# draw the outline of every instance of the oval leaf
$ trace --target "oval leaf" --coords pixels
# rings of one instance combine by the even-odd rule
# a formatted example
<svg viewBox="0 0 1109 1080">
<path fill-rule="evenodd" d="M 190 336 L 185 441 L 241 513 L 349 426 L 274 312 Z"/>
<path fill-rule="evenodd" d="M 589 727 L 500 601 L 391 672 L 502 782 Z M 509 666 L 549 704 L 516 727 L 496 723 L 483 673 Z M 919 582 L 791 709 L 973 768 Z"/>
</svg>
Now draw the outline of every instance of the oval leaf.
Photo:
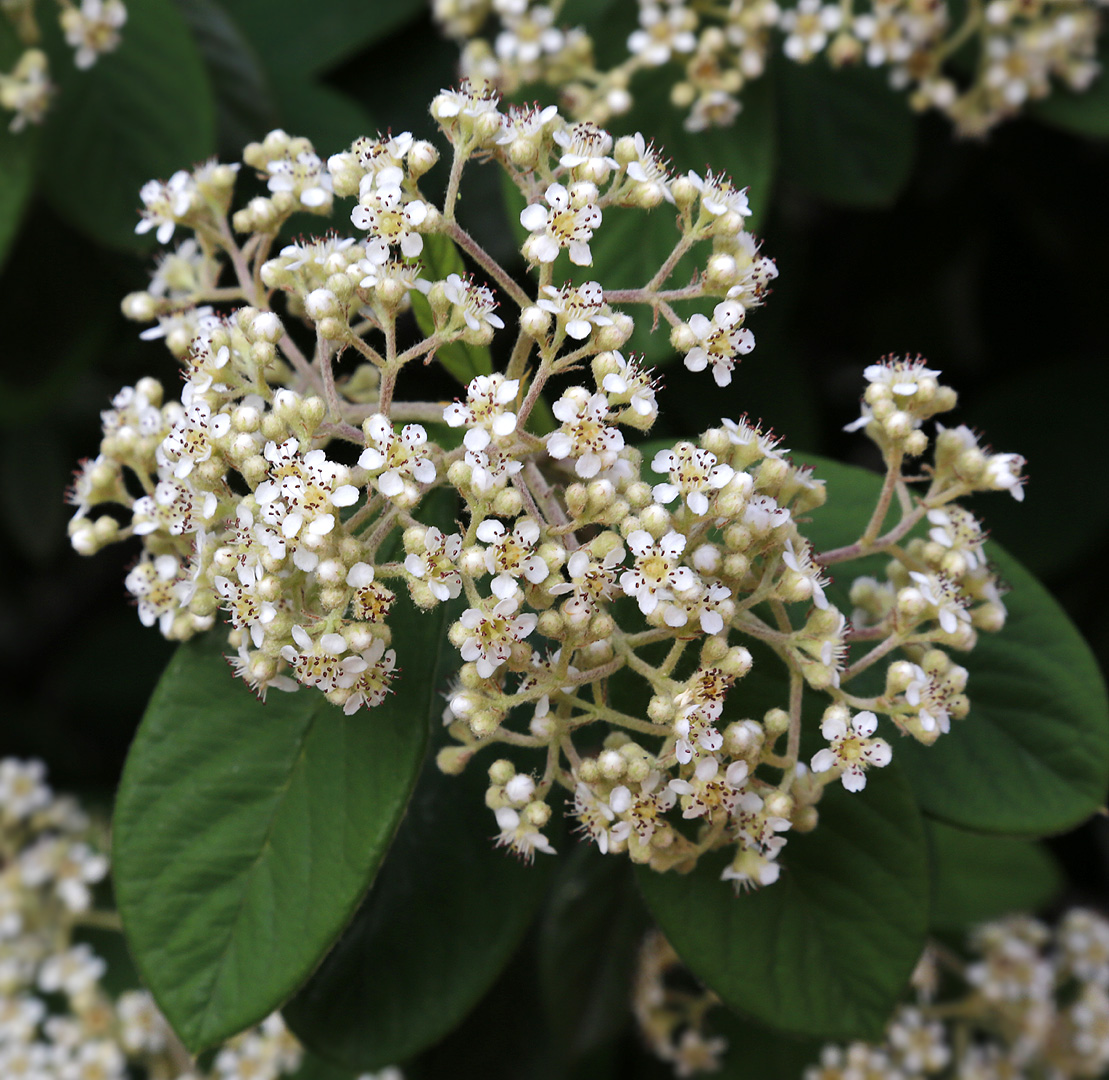
<svg viewBox="0 0 1109 1080">
<path fill-rule="evenodd" d="M 393 620 L 395 642 L 405 668 L 394 684 L 396 691 L 379 708 L 347 717 L 315 691 L 272 692 L 264 705 L 231 676 L 213 641 L 194 641 L 180 648 L 155 691 L 125 766 L 115 813 L 114 878 L 125 933 L 143 979 L 185 1045 L 195 1053 L 258 1021 L 283 1002 L 303 981 L 350 918 L 383 857 L 408 801 L 425 747 L 429 713 L 439 708 L 432 681 L 438 643 L 444 639 L 441 618 L 410 611 Z"/>
<path fill-rule="evenodd" d="M 152 178 L 168 178 L 174 171 L 212 155 L 216 146 L 213 96 L 202 61 L 184 20 L 170 0 L 144 0 L 128 6 L 128 20 L 122 32 L 122 45 L 85 72 L 76 72 L 68 48 L 53 57 L 52 67 L 62 87 L 44 133 L 44 185 L 55 211 L 64 219 L 99 242 L 112 247 L 146 250 L 150 241 L 135 235 L 141 185 Z"/>
<path fill-rule="evenodd" d="M 473 762 L 462 778 L 442 775 L 431 754 L 386 861 L 348 930 L 284 1013 L 296 1036 L 319 1054 L 352 1070 L 373 1070 L 403 1060 L 433 1044 L 458 1024 L 492 985 L 516 949 L 545 890 L 555 860 L 541 854 L 535 866 L 524 866 L 493 846 L 490 836 L 496 825 L 482 798 L 489 783 L 483 768 Z"/>
<path fill-rule="evenodd" d="M 992 541 L 985 550 L 1010 591 L 1004 598 L 1009 614 L 1005 628 L 997 634 L 982 633 L 973 652 L 954 656 L 969 672 L 970 714 L 931 748 L 904 738 L 894 748 L 924 812 L 967 830 L 1041 836 L 1065 830 L 1083 821 L 1103 805 L 1109 780 L 1109 698 L 1093 655 L 1070 620 L 1042 585 Z M 853 542 L 862 532 L 880 486 L 880 477 L 863 470 L 808 456 L 828 488 L 828 503 L 815 513 L 806 533 L 824 550 Z M 845 589 L 860 570 L 839 566 L 837 589 Z"/>
<path fill-rule="evenodd" d="M 691 971 L 730 1007 L 770 1026 L 794 1033 L 833 1039 L 878 1039 L 923 949 L 927 927 L 928 863 L 923 825 L 908 784 L 895 767 L 888 767 L 868 781 L 865 791 L 854 795 L 834 784 L 820 804 L 820 821 L 814 833 L 790 836 L 781 858 L 783 873 L 776 884 L 738 897 L 719 877 L 725 859 L 706 860 L 686 877 L 637 868 L 639 886 L 660 927 Z"/>
<path fill-rule="evenodd" d="M 781 175 L 830 201 L 850 206 L 886 205 L 892 202 L 909 178 L 914 154 L 915 120 L 902 97 L 891 90 L 881 72 L 859 68 L 832 69 L 819 57 L 806 65 L 780 59 L 774 71 L 779 107 L 777 111 Z"/>
<path fill-rule="evenodd" d="M 1013 913 L 1039 910 L 1052 901 L 1063 886 L 1063 878 L 1057 864 L 1043 845 L 1022 839 L 971 833 L 929 820 L 927 830 L 933 868 L 932 883 L 931 926 L 936 930 L 961 931 L 975 924 Z"/>
</svg>

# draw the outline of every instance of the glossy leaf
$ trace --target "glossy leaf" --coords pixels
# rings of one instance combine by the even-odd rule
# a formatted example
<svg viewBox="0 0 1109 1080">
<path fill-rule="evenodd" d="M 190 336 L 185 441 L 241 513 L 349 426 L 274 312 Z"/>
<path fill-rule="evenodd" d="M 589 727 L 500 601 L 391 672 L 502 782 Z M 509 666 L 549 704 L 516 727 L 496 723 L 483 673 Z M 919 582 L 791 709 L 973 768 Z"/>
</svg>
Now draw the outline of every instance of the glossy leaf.
<svg viewBox="0 0 1109 1080">
<path fill-rule="evenodd" d="M 440 617 L 406 610 L 391 620 L 403 670 L 393 685 L 397 691 L 379 708 L 347 717 L 315 691 L 272 692 L 263 705 L 230 672 L 212 640 L 193 641 L 179 649 L 157 688 L 136 737 L 124 771 L 115 816 L 114 871 L 119 908 L 130 947 L 144 981 L 186 1046 L 195 1053 L 269 1014 L 304 980 L 350 918 L 385 854 L 412 790 L 425 746 L 428 715 L 440 707 L 432 676 L 443 631 Z"/>
<path fill-rule="evenodd" d="M 859 68 L 831 69 L 822 57 L 804 65 L 781 59 L 774 71 L 778 97 L 778 133 L 782 176 L 831 201 L 850 206 L 886 205 L 893 201 L 910 176 L 914 150 L 915 119 L 902 97 L 891 90 L 882 72 Z"/>
<path fill-rule="evenodd" d="M 833 1039 L 878 1038 L 923 948 L 927 925 L 928 863 L 923 825 L 906 779 L 892 766 L 870 775 L 864 792 L 852 794 L 833 784 L 820 804 L 820 823 L 812 834 L 791 834 L 780 858 L 784 870 L 775 885 L 737 896 L 719 877 L 727 856 L 704 860 L 687 876 L 638 869 L 639 886 L 657 923 L 695 976 L 718 994 L 726 1005 L 763 1023 L 792 1033 Z"/>
<path fill-rule="evenodd" d="M 146 250 L 150 241 L 133 233 L 138 220 L 139 188 L 151 178 L 164 178 L 213 154 L 216 145 L 213 95 L 204 66 L 184 19 L 170 0 L 144 0 L 128 7 L 128 19 L 120 47 L 83 72 L 76 72 L 70 56 L 57 57 L 52 67 L 61 87 L 44 133 L 43 182 L 54 209 L 63 219 L 107 246 Z"/>
<path fill-rule="evenodd" d="M 555 864 L 553 857 L 540 855 L 533 866 L 524 865 L 492 845 L 497 824 L 483 803 L 488 762 L 472 762 L 462 777 L 444 776 L 438 769 L 431 754 L 389 855 L 351 925 L 306 985 L 285 1009 L 286 1019 L 299 1038 L 323 1057 L 354 1070 L 373 1070 L 405 1059 L 433 1044 L 457 1025 L 492 985 L 516 949 L 537 908 Z M 441 690 L 455 660 L 453 656 L 426 682 Z"/>
<path fill-rule="evenodd" d="M 389 35 L 402 25 L 424 14 L 424 0 L 393 0 L 389 4 L 369 3 L 364 0 L 333 0 L 308 6 L 301 0 L 224 0 L 225 6 L 256 47 L 272 73 L 309 75 L 320 73 Z"/>
<path fill-rule="evenodd" d="M 1023 835 L 1044 835 L 1065 830 L 1085 820 L 1103 804 L 1109 780 L 1109 700 L 1094 657 L 1070 620 L 1042 585 L 996 544 L 988 543 L 985 551 L 1010 591 L 1004 598 L 1009 614 L 1005 628 L 998 634 L 982 633 L 973 652 L 955 658 L 969 670 L 970 715 L 930 748 L 907 738 L 895 743 L 895 757 L 905 769 L 922 809 L 932 816 L 965 829 Z M 852 542 L 859 537 L 881 482 L 877 475 L 837 463 L 809 458 L 828 485 L 828 504 L 815 512 L 806 533 L 823 550 Z M 843 591 L 860 571 L 847 564 L 837 568 L 837 588 Z"/>
<path fill-rule="evenodd" d="M 260 139 L 279 125 L 274 95 L 260 58 L 228 14 L 215 0 L 176 0 L 177 5 L 190 28 L 212 85 L 215 96 L 218 148 L 224 160 L 237 160 L 247 142 Z"/>
<path fill-rule="evenodd" d="M 1042 844 L 1013 837 L 1000 837 L 967 832 L 929 820 L 927 830 L 932 862 L 932 896 L 930 925 L 937 930 L 963 930 L 969 926 L 1016 912 L 1031 912 L 1042 908 L 1054 898 L 1063 886 L 1063 879 L 1057 864 Z"/>
<path fill-rule="evenodd" d="M 434 355 L 450 374 L 465 386 L 475 375 L 487 375 L 493 371 L 490 348 L 456 341 L 439 348 Z M 465 275 L 468 271 L 455 244 L 448 236 L 430 235 L 424 238 L 424 246 L 420 258 L 423 268 L 422 275 L 428 281 L 441 281 L 451 274 Z M 414 315 L 421 330 L 426 335 L 432 334 L 435 328 L 434 319 L 427 298 L 417 290 L 410 293 Z"/>
</svg>

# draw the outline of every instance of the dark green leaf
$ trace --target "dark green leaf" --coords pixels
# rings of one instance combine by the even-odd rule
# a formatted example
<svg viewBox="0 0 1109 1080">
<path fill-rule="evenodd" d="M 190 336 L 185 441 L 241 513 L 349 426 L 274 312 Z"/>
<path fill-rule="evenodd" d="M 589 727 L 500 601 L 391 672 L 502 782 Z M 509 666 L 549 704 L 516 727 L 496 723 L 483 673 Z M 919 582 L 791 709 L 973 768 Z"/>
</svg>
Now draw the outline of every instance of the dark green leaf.
<svg viewBox="0 0 1109 1080">
<path fill-rule="evenodd" d="M 1063 885 L 1063 878 L 1055 861 L 1041 844 L 1012 837 L 989 836 L 966 832 L 929 820 L 927 830 L 932 860 L 932 883 L 931 926 L 938 930 L 965 930 L 968 926 L 1016 912 L 1040 910 L 1055 897 Z"/>
<path fill-rule="evenodd" d="M 802 1038 L 767 1028 L 721 1010 L 709 1013 L 707 1025 L 710 1034 L 719 1034 L 727 1039 L 728 1047 L 722 1060 L 720 1071 L 714 1074 L 720 1080 L 798 1080 L 803 1076 L 805 1067 L 817 1063 L 823 1043 L 819 1040 Z"/>
<path fill-rule="evenodd" d="M 225 0 L 225 6 L 265 60 L 268 69 L 275 75 L 310 75 L 322 72 L 387 36 L 404 24 L 417 18 L 425 12 L 425 0 L 393 0 L 388 4 L 368 2 L 364 0 L 337 0 L 309 5 L 302 0 Z"/>
<path fill-rule="evenodd" d="M 202 60 L 183 19 L 171 0 L 144 0 L 131 6 L 119 49 L 100 58 L 90 70 L 76 73 L 70 56 L 57 56 L 52 65 L 61 87 L 44 134 L 43 176 L 45 189 L 58 215 L 107 246 L 146 250 L 150 241 L 135 235 L 140 187 L 151 178 L 164 178 L 213 154 L 216 145 L 213 95 Z"/>
<path fill-rule="evenodd" d="M 182 645 L 156 690 L 127 760 L 115 814 L 115 885 L 125 931 L 141 975 L 185 1045 L 196 1053 L 267 1015 L 303 981 L 350 918 L 385 853 L 408 800 L 425 747 L 428 716 L 440 707 L 432 676 L 444 636 L 441 618 L 413 611 L 402 598 L 392 628 L 404 669 L 394 684 L 397 692 L 378 708 L 346 717 L 314 690 L 289 695 L 273 691 L 264 705 L 232 677 L 212 640 Z"/>
<path fill-rule="evenodd" d="M 535 866 L 524 866 L 493 846 L 494 820 L 482 801 L 488 782 L 483 768 L 474 761 L 461 778 L 441 775 L 431 755 L 388 857 L 350 927 L 295 999 L 286 1007 L 285 1016 L 298 1037 L 322 1056 L 352 1069 L 376 1069 L 405 1059 L 436 1042 L 459 1023 L 494 982 L 520 942 L 547 885 L 554 860 L 541 854 Z M 445 665 L 436 677 L 427 677 L 437 690 L 449 669 Z"/>
<path fill-rule="evenodd" d="M 439 348 L 434 355 L 452 375 L 464 385 L 477 375 L 487 375 L 493 371 L 490 348 L 457 341 Z M 467 269 L 455 244 L 448 236 L 430 235 L 424 238 L 424 245 L 420 260 L 424 268 L 423 275 L 427 280 L 442 281 L 450 274 L 466 275 Z M 431 335 L 435 328 L 433 315 L 426 297 L 416 290 L 410 293 L 414 315 L 421 330 L 426 335 Z"/>
<path fill-rule="evenodd" d="M 886 205 L 893 201 L 908 179 L 914 156 L 915 120 L 901 96 L 890 89 L 882 72 L 859 68 L 832 69 L 820 57 L 805 65 L 782 59 L 775 67 L 781 175 L 825 199 L 850 206 Z"/>
<path fill-rule="evenodd" d="M 1032 115 L 1052 125 L 1078 135 L 1104 139 L 1109 137 L 1109 78 L 1106 74 L 1109 69 L 1109 38 L 1103 30 L 1097 60 L 1101 70 L 1088 90 L 1075 92 L 1053 84 L 1051 95 L 1045 100 L 1032 104 L 1029 111 Z"/>
<path fill-rule="evenodd" d="M 237 160 L 246 144 L 262 138 L 278 125 L 277 110 L 263 66 L 252 47 L 226 12 L 215 0 L 175 0 L 192 33 L 212 85 L 216 100 L 217 140 L 220 156 L 228 160 Z"/>
<path fill-rule="evenodd" d="M 568 1059 L 575 1059 L 618 1037 L 631 1017 L 630 1008 L 633 978 L 639 943 L 647 925 L 627 859 L 603 857 L 591 843 L 580 843 L 564 858 L 540 925 L 539 942 L 540 989 L 551 1032 Z"/>
<path fill-rule="evenodd" d="M 1109 700 L 1094 658 L 1080 634 L 1043 586 L 997 545 L 990 542 L 985 550 L 1010 591 L 1004 598 L 1009 614 L 1005 628 L 998 634 L 982 633 L 972 653 L 954 658 L 969 670 L 970 715 L 931 748 L 906 738 L 895 745 L 895 756 L 905 769 L 922 809 L 936 818 L 970 830 L 1040 836 L 1064 830 L 1083 821 L 1103 804 L 1109 780 Z M 832 462 L 809 458 L 828 485 L 828 505 L 815 512 L 807 533 L 821 549 L 852 543 L 861 534 L 880 485 L 877 475 Z M 839 569 L 842 590 L 858 572 L 853 566 Z"/>
<path fill-rule="evenodd" d="M 332 154 L 348 149 L 354 138 L 373 133 L 377 125 L 357 101 L 346 94 L 319 83 L 305 79 L 284 77 L 276 80 L 273 84 L 282 125 L 291 134 L 310 138 L 318 154 L 325 159 Z"/>
<path fill-rule="evenodd" d="M 928 915 L 928 860 L 923 826 L 906 779 L 893 766 L 872 774 L 863 793 L 853 794 L 834 784 L 820 804 L 820 821 L 814 833 L 790 836 L 781 856 L 782 877 L 772 886 L 738 896 L 719 877 L 727 856 L 704 860 L 687 876 L 638 869 L 638 883 L 657 923 L 695 976 L 718 994 L 726 1005 L 765 1024 L 799 1034 L 835 1039 L 878 1038 L 923 949 Z"/>
</svg>

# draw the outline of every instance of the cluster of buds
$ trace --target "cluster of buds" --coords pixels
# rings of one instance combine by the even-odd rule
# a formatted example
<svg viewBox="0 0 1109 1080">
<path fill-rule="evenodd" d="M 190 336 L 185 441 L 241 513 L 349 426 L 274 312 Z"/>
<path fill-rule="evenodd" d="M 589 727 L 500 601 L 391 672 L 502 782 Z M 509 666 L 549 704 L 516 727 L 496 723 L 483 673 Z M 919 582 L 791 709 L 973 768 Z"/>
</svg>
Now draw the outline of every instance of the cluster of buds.
<svg viewBox="0 0 1109 1080">
<path fill-rule="evenodd" d="M 27 46 L 21 54 L 10 72 L 0 72 L 0 109 L 13 113 L 9 126 L 10 131 L 19 132 L 28 124 L 41 123 L 55 89 L 50 79 L 48 58 L 42 50 L 33 46 L 42 36 L 34 11 L 36 0 L 6 0 L 0 7 L 0 14 L 8 18 L 18 39 Z M 120 32 L 127 19 L 127 10 L 122 0 L 80 0 L 79 6 L 71 0 L 57 0 L 60 9 L 58 19 L 66 41 L 74 50 L 74 63 L 78 69 L 86 70 L 94 65 L 99 57 L 116 49 L 120 43 Z"/>
<path fill-rule="evenodd" d="M 209 1072 L 199 1070 L 144 990 L 128 990 L 114 998 L 105 987 L 108 964 L 79 936 L 84 927 L 119 931 L 117 914 L 94 905 L 94 889 L 108 874 L 107 827 L 91 820 L 74 799 L 55 795 L 46 782 L 43 763 L 0 758 L 0 1075 L 6 1078 L 77 1080 L 125 1080 L 139 1069 L 151 1080 L 273 1080 L 296 1072 L 304 1055 L 278 1014 L 234 1038 L 218 1052 Z"/>
<path fill-rule="evenodd" d="M 819 552 L 803 533 L 808 514 L 825 502 L 825 486 L 754 422 L 725 419 L 698 437 L 645 453 L 630 441 L 655 422 L 659 379 L 624 347 L 637 305 L 666 324 L 689 372 L 724 386 L 755 339 L 743 322 L 777 272 L 745 227 L 746 193 L 723 176 L 674 175 L 641 135 L 616 141 L 595 124 L 566 122 L 555 109 L 501 107 L 498 97 L 462 85 L 430 105 L 453 154 L 442 207 L 418 188 L 438 151 L 408 134 L 362 139 L 324 162 L 306 141 L 276 131 L 243 155 L 271 192 L 232 212 L 234 166 L 207 164 L 144 188 L 141 229 L 194 232 L 122 306 L 181 362 L 185 385 L 174 401 L 149 377 L 120 392 L 105 413 L 99 455 L 81 464 L 72 489 L 71 543 L 82 554 L 137 536 L 143 551 L 125 580 L 143 622 L 180 641 L 224 621 L 233 670 L 259 694 L 315 687 L 349 715 L 382 704 L 404 664 L 389 625 L 393 605 L 453 609 L 448 637 L 461 662 L 443 716 L 454 742 L 438 758 L 444 772 L 459 772 L 487 744 L 542 758 L 534 772 L 502 757 L 490 766 L 487 800 L 502 844 L 526 859 L 553 849 L 544 831 L 560 788 L 581 831 L 604 851 L 661 869 L 688 868 L 710 849 L 734 849 L 723 876 L 739 889 L 775 882 L 789 829 L 813 829 L 823 788 L 837 779 L 854 792 L 892 755 L 877 723 L 930 742 L 967 712 L 966 673 L 948 658 L 1005 617 L 977 524 L 954 500 L 975 490 L 1021 491 L 1020 458 L 981 451 L 965 429 L 939 431 L 927 491 L 913 495 L 900 465 L 929 450 L 923 422 L 956 401 L 919 362 L 889 358 L 867 372 L 872 388 L 888 386 L 893 412 L 868 391 L 865 424 L 887 457 L 887 475 L 871 523 L 853 546 Z M 454 211 L 469 158 L 496 161 L 524 196 L 522 256 L 533 276 L 516 279 L 458 224 Z M 613 207 L 671 215 L 675 247 L 641 287 L 610 290 L 587 276 L 595 237 Z M 476 357 L 485 344 L 504 342 L 505 370 L 472 375 L 452 402 L 411 399 L 412 372 L 461 343 Z M 892 556 L 887 581 L 856 581 L 851 619 L 829 598 L 827 568 L 882 551 Z M 751 717 L 742 700 L 754 643 L 775 654 L 784 690 L 781 706 Z M 274 249 L 279 229 L 298 210 L 324 215 L 344 198 L 352 229 Z M 800 759 L 802 693 L 826 694 L 823 751 Z M 451 247 L 474 271 L 435 279 L 419 259 Z M 852 694 L 851 679 L 881 661 L 889 666 L 883 695 Z M 546 415 L 536 407 L 551 378 L 577 372 Z M 684 256 L 703 268 L 684 284 L 670 281 Z M 459 510 L 445 520 L 432 493 L 451 492 Z M 608 694 L 614 677 L 639 681 L 640 693 Z M 903 514 L 891 532 L 879 534 L 895 494 Z"/>
<path fill-rule="evenodd" d="M 791 7 L 772 0 L 736 0 L 724 5 L 701 5 L 682 0 L 638 0 L 638 28 L 627 37 L 627 57 L 605 71 L 597 67 L 593 41 L 586 29 L 556 27 L 557 4 L 537 0 L 434 0 L 434 13 L 445 33 L 460 41 L 463 74 L 512 94 L 524 85 L 541 82 L 558 87 L 569 114 L 601 124 L 633 107 L 636 77 L 664 68 L 674 107 L 685 111 L 684 127 L 692 132 L 731 124 L 741 109 L 742 88 L 765 73 L 776 48 L 792 61 L 806 64 L 822 53 L 835 68 L 856 65 L 887 69 L 891 88 L 905 91 L 914 110 L 936 108 L 948 116 L 962 135 L 977 135 L 1051 92 L 1053 77 L 1072 91 L 1085 91 L 1101 70 L 1095 58 L 1102 0 L 977 0 L 963 9 L 942 0 L 870 0 L 864 3 L 799 0 Z M 971 75 L 958 75 L 947 61 L 971 41 L 978 56 Z"/>
</svg>

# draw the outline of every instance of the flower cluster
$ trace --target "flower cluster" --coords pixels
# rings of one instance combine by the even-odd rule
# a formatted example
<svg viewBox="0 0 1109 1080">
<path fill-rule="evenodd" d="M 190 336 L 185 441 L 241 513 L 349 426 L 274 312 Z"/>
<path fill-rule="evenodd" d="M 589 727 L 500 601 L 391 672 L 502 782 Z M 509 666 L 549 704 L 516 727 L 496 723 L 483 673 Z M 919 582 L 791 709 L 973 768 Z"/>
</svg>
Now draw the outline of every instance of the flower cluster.
<svg viewBox="0 0 1109 1080">
<path fill-rule="evenodd" d="M 1005 1076 L 1100 1077 L 1109 1065 L 1109 921 L 1091 910 L 1071 909 L 1054 929 L 1029 917 L 1015 917 L 975 929 L 968 942 L 970 958 L 965 964 L 947 953 L 925 953 L 914 979 L 916 1001 L 897 1010 L 889 1024 L 882 1045 L 825 1046 L 819 1063 L 805 1070 L 804 1080 L 835 1080 L 850 1075 L 919 1080 L 940 1074 L 975 1080 Z M 941 974 L 958 981 L 963 997 L 934 1003 L 933 995 Z"/>
<path fill-rule="evenodd" d="M 931 1077 L 956 1077 L 962 1080 L 1045 1077 L 1078 1079 L 1102 1077 L 1109 1063 L 1109 920 L 1094 911 L 1074 907 L 1065 913 L 1055 928 L 1023 915 L 976 927 L 966 942 L 966 959 L 947 948 L 925 951 L 912 978 L 912 1001 L 899 1006 L 890 1019 L 881 1044 L 824 1045 L 817 1062 L 804 1069 L 803 1080 L 926 1080 Z M 664 937 L 654 930 L 642 942 L 633 1000 L 636 1019 L 647 1045 L 681 1077 L 716 1071 L 728 1044 L 724 1038 L 712 1034 L 712 1010 L 720 1000 L 709 990 L 692 991 L 680 960 Z"/>
<path fill-rule="evenodd" d="M 36 0 L 11 0 L 0 5 L 0 15 L 7 16 L 18 39 L 27 45 L 10 72 L 0 72 L 0 109 L 13 113 L 9 126 L 10 131 L 19 132 L 28 124 L 41 123 L 55 89 L 50 79 L 48 58 L 42 50 L 32 46 L 41 36 L 34 10 Z M 127 20 L 127 10 L 122 0 L 62 0 L 58 0 L 60 10 L 58 18 L 66 43 L 74 49 L 74 62 L 77 68 L 86 70 L 94 65 L 99 57 L 116 49 L 121 42 L 120 32 Z"/>
<path fill-rule="evenodd" d="M 143 187 L 140 225 L 167 243 L 179 227 L 193 233 L 159 264 L 150 286 L 122 305 L 181 362 L 184 386 L 174 401 L 149 377 L 121 391 L 104 414 L 100 452 L 80 466 L 72 490 L 71 543 L 82 554 L 134 537 L 142 551 L 125 581 L 142 621 L 178 641 L 223 623 L 232 668 L 259 696 L 311 687 L 349 714 L 383 705 L 406 660 L 395 614 L 446 606 L 459 668 L 443 720 L 455 742 L 439 756 L 443 771 L 460 771 L 483 746 L 503 743 L 542 760 L 534 772 L 502 757 L 490 765 L 487 798 L 502 845 L 526 859 L 553 849 L 545 830 L 560 788 L 581 831 L 602 849 L 660 869 L 685 868 L 716 847 L 733 852 L 722 876 L 738 889 L 772 884 L 790 831 L 815 827 L 822 790 L 836 780 L 855 792 L 892 754 L 877 725 L 931 743 L 967 713 L 966 672 L 949 658 L 1005 618 L 978 522 L 955 501 L 977 490 L 1022 495 L 1021 458 L 982 450 L 967 428 L 924 427 L 956 401 L 924 362 L 891 357 L 870 368 L 861 426 L 881 446 L 888 469 L 871 522 L 853 545 L 822 551 L 805 535 L 808 516 L 825 502 L 825 486 L 755 422 L 726 419 L 692 439 L 644 450 L 634 443 L 658 416 L 658 377 L 624 349 L 639 309 L 665 323 L 690 375 L 725 386 L 754 341 L 745 316 L 764 299 L 777 270 L 745 227 L 747 194 L 722 175 L 672 175 L 641 135 L 622 139 L 539 107 L 503 109 L 496 95 L 464 85 L 437 95 L 430 108 L 452 150 L 446 199 L 440 207 L 418 187 L 439 151 L 408 133 L 360 140 L 325 161 L 306 140 L 275 131 L 243 154 L 269 191 L 232 210 L 236 166 L 209 163 Z M 502 268 L 453 216 L 467 161 L 495 160 L 524 197 L 520 274 Z M 674 252 L 637 288 L 608 290 L 590 263 L 611 208 L 641 212 L 665 203 L 675 223 Z M 754 664 L 753 646 L 781 676 L 782 705 L 750 717 L 741 683 Z M 454 402 L 410 398 L 426 362 L 470 363 Z M 279 230 L 295 212 L 327 216 L 340 205 L 352 228 L 273 249 Z M 824 694 L 823 749 L 801 760 L 802 694 Z M 829 571 L 876 552 L 890 556 L 885 578 L 860 578 L 834 594 Z M 864 697 L 851 680 L 882 662 L 885 692 Z M 932 449 L 925 490 L 913 490 L 902 466 Z M 683 285 L 669 280 L 685 256 L 704 268 Z M 639 682 L 639 696 L 608 693 L 616 675 Z M 562 389 L 547 412 L 536 407 L 556 376 Z M 504 344 L 505 370 L 493 371 L 488 343 Z M 890 505 L 901 507 L 900 521 L 883 534 Z"/>
<path fill-rule="evenodd" d="M 33 1080 L 126 1080 L 139 1069 L 152 1080 L 269 1080 L 297 1072 L 304 1053 L 277 1013 L 229 1041 L 217 1054 L 209 1071 L 198 1069 L 145 990 L 133 989 L 114 997 L 106 989 L 107 964 L 81 936 L 84 928 L 119 930 L 117 915 L 94 904 L 94 891 L 107 874 L 106 827 L 92 821 L 74 799 L 56 795 L 47 784 L 42 762 L 0 758 L 0 1076 Z"/>
<path fill-rule="evenodd" d="M 684 125 L 691 132 L 731 124 L 741 109 L 743 87 L 765 74 L 775 50 L 796 63 L 809 63 L 822 54 L 833 67 L 860 65 L 887 70 L 890 87 L 905 91 L 914 110 L 938 109 L 948 116 L 962 135 L 977 135 L 1051 92 L 1053 79 L 1072 91 L 1084 91 L 1101 72 L 1096 56 L 1102 0 L 977 1 L 963 9 L 951 3 L 896 0 L 837 3 L 797 0 L 790 7 L 772 0 L 737 0 L 713 7 L 680 0 L 638 0 L 638 26 L 626 39 L 627 57 L 605 71 L 597 67 L 593 40 L 584 28 L 558 28 L 555 23 L 558 6 L 545 0 L 434 0 L 434 12 L 445 33 L 462 43 L 462 70 L 469 77 L 513 94 L 523 85 L 542 82 L 559 87 L 567 111 L 576 118 L 602 124 L 633 107 L 636 82 L 666 78 L 674 107 L 685 111 Z M 952 55 L 971 46 L 978 56 L 970 75 L 949 63 Z"/>
</svg>

